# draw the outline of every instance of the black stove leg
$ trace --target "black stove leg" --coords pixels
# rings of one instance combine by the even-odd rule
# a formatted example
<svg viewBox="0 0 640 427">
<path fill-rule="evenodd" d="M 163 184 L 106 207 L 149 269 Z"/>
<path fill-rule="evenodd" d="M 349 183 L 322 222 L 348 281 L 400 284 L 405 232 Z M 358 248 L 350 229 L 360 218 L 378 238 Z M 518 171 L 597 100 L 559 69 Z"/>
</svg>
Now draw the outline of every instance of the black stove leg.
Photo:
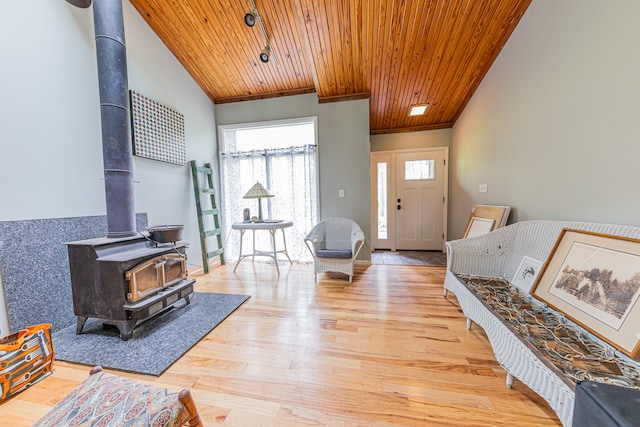
<svg viewBox="0 0 640 427">
<path fill-rule="evenodd" d="M 89 317 L 83 316 L 78 316 L 77 323 L 76 334 L 81 334 L 83 328 L 88 318 Z"/>
<path fill-rule="evenodd" d="M 120 333 L 120 338 L 124 341 L 131 339 L 133 335 L 133 331 L 136 325 L 136 321 L 130 320 L 124 321 L 115 321 L 114 323 L 118 329 Z"/>
</svg>

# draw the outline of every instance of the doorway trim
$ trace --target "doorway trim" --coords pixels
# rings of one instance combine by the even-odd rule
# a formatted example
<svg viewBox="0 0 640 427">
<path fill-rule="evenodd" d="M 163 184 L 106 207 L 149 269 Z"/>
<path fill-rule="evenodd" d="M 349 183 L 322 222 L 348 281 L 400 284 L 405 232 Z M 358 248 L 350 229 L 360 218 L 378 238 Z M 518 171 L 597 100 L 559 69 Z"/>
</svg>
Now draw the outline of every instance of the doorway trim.
<svg viewBox="0 0 640 427">
<path fill-rule="evenodd" d="M 448 212 L 448 201 L 449 147 L 433 147 L 431 148 L 394 150 L 384 151 L 374 151 L 370 153 L 370 210 L 371 232 L 371 250 L 388 249 L 392 251 L 396 251 L 396 210 L 391 208 L 396 205 L 392 202 L 396 199 L 396 188 L 395 184 L 396 172 L 396 155 L 410 153 L 423 154 L 437 152 L 441 152 L 444 158 L 444 163 L 443 167 L 444 179 L 443 228 L 443 244 L 442 251 L 447 250 L 444 244 L 448 237 L 448 228 L 447 224 Z M 387 226 L 387 239 L 380 239 L 378 233 L 378 180 L 377 165 L 380 163 L 387 163 L 387 198 L 386 202 Z"/>
</svg>

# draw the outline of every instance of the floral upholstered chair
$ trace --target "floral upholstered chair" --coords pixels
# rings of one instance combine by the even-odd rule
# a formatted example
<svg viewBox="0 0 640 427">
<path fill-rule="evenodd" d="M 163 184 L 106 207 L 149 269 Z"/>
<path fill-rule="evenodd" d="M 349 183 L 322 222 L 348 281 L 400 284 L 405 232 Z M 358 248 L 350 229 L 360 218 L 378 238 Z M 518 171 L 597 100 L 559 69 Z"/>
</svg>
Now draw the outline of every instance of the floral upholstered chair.
<svg viewBox="0 0 640 427">
<path fill-rule="evenodd" d="M 89 377 L 67 395 L 37 422 L 33 427 L 57 426 L 101 427 L 118 426 L 141 426 L 174 427 L 178 426 L 203 427 L 202 422 L 188 389 L 175 393 L 161 387 L 146 384 L 105 372 L 99 366 L 93 368 Z"/>
<path fill-rule="evenodd" d="M 354 273 L 354 263 L 364 243 L 364 233 L 358 224 L 353 220 L 346 218 L 330 218 L 322 221 L 315 226 L 308 234 L 305 238 L 305 243 L 313 256 L 315 265 L 315 277 L 317 281 L 317 274 L 330 271 L 340 272 L 349 276 L 349 281 L 351 284 Z"/>
</svg>

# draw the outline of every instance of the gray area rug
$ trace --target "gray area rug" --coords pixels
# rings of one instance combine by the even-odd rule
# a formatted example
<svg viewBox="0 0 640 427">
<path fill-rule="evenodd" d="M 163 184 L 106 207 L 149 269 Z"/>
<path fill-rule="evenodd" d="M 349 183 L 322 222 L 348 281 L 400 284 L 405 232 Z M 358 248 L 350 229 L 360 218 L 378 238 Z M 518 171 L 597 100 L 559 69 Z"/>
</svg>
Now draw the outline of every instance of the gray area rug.
<svg viewBox="0 0 640 427">
<path fill-rule="evenodd" d="M 93 366 L 98 365 L 112 369 L 159 376 L 178 359 L 248 299 L 247 295 L 203 293 L 194 293 L 189 304 L 181 308 L 175 308 L 157 317 L 145 322 L 134 329 L 133 338 L 127 341 L 121 341 L 117 328 L 109 325 L 103 326 L 102 321 L 97 319 L 88 319 L 80 336 L 75 333 L 76 325 L 69 326 L 52 334 L 56 360 L 60 360 Z"/>
</svg>

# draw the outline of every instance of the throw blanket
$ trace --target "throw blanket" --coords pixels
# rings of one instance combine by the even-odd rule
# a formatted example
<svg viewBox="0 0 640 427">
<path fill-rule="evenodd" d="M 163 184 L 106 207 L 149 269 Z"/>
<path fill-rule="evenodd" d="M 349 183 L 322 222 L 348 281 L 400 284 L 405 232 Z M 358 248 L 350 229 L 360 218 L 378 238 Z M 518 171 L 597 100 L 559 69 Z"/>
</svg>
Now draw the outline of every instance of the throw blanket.
<svg viewBox="0 0 640 427">
<path fill-rule="evenodd" d="M 539 351 L 560 373 L 574 382 L 583 381 L 593 381 L 640 389 L 640 364 L 618 353 L 611 347 L 582 330 L 556 311 L 545 306 L 503 279 L 466 276 L 456 276 L 464 284 L 526 342 Z"/>
</svg>

